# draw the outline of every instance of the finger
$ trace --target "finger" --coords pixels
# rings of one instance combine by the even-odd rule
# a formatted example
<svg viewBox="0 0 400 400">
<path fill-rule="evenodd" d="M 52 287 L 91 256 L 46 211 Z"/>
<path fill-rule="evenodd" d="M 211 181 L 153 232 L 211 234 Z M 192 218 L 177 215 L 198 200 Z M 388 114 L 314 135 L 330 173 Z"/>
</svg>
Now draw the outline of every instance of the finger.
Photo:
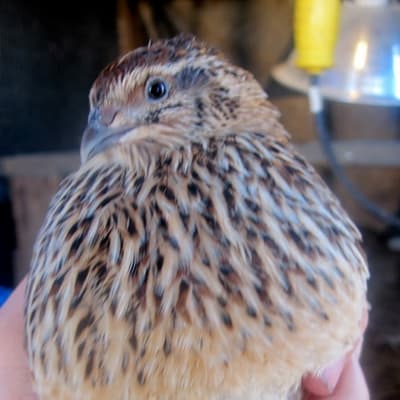
<svg viewBox="0 0 400 400">
<path fill-rule="evenodd" d="M 2 353 L 0 359 L 0 367 L 10 366 L 18 366 L 27 365 L 27 361 L 26 354 L 24 350 L 23 308 L 25 287 L 25 279 L 15 290 L 0 311 L 0 332 Z"/>
<path fill-rule="evenodd" d="M 345 400 L 350 399 L 365 400 L 369 400 L 369 393 L 366 381 L 362 370 L 355 353 L 349 360 L 345 366 L 337 385 L 333 393 L 322 398 L 325 400 Z M 309 395 L 306 400 L 314 400 L 321 399 L 321 397 L 313 395 Z"/>
<path fill-rule="evenodd" d="M 24 278 L 17 287 L 12 293 L 4 305 L 0 309 L 0 315 L 4 321 L 14 324 L 14 321 L 22 321 L 23 316 L 24 300 L 25 291 L 26 285 L 26 278 Z"/>
<path fill-rule="evenodd" d="M 366 382 L 365 377 L 357 358 L 355 354 L 348 363 L 345 367 L 334 393 L 331 397 L 327 399 L 334 400 L 344 399 L 348 399 L 369 400 L 369 394 L 368 387 Z"/>
<path fill-rule="evenodd" d="M 14 291 L 8 300 L 0 310 L 0 399 L 17 400 L 34 400 L 35 398 L 32 392 L 31 379 L 31 375 L 28 366 L 28 362 L 23 343 L 24 332 L 23 327 L 23 310 L 25 287 L 25 279 Z"/>
<path fill-rule="evenodd" d="M 313 375 L 308 375 L 304 378 L 303 382 L 303 386 L 306 391 L 319 396 L 326 396 L 330 394 L 334 389 L 338 382 L 343 369 L 346 362 L 346 355 L 340 359 L 335 361 L 325 368 L 321 375 L 317 376 Z"/>
<path fill-rule="evenodd" d="M 0 399 L 15 400 L 37 400 L 37 398 L 34 394 L 30 383 L 31 379 L 30 370 L 23 368 L 13 368 L 11 369 L 0 369 Z"/>
<path fill-rule="evenodd" d="M 339 359 L 334 361 L 326 367 L 322 373 L 318 376 L 309 374 L 303 380 L 303 387 L 305 391 L 318 396 L 326 396 L 332 393 L 338 382 L 344 367 L 350 357 L 355 353 L 357 361 L 360 355 L 362 346 L 362 337 L 355 344 L 353 349 Z M 368 323 L 368 312 L 366 307 L 365 310 L 360 321 L 360 327 L 363 333 L 365 330 Z"/>
</svg>

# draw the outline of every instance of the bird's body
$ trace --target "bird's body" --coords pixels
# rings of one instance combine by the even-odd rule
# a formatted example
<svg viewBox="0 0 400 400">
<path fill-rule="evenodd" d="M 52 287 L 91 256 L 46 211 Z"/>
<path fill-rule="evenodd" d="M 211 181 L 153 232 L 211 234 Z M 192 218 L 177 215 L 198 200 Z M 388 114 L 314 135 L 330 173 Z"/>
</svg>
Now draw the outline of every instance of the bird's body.
<svg viewBox="0 0 400 400">
<path fill-rule="evenodd" d="M 302 377 L 309 372 L 316 373 L 350 348 L 361 334 L 360 322 L 365 305 L 367 271 L 358 232 L 313 168 L 294 151 L 273 107 L 250 74 L 225 62 L 219 55 L 193 39 L 181 36 L 134 52 L 103 72 L 91 92 L 91 107 L 96 110 L 95 125 L 85 135 L 82 168 L 64 180 L 52 202 L 37 241 L 28 285 L 26 309 L 27 350 L 40 400 L 59 399 L 167 400 L 286 399 L 298 395 Z M 142 88 L 155 76 L 166 81 L 169 96 L 146 106 Z M 146 93 L 162 93 L 153 86 Z M 106 125 L 107 135 L 97 138 Z"/>
</svg>

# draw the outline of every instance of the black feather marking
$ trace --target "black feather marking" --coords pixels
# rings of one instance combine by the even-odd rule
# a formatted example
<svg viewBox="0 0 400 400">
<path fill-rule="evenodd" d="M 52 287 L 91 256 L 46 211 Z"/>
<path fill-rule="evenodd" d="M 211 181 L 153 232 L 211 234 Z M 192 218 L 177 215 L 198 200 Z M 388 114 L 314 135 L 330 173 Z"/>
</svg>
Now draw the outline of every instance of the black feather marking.
<svg viewBox="0 0 400 400">
<path fill-rule="evenodd" d="M 233 324 L 231 318 L 229 314 L 225 312 L 222 312 L 221 315 L 221 319 L 223 323 L 227 328 L 231 329 L 233 328 Z"/>
<path fill-rule="evenodd" d="M 76 232 L 77 231 L 79 226 L 79 222 L 75 222 L 71 227 L 67 233 L 66 238 L 66 239 L 70 239 Z"/>
<path fill-rule="evenodd" d="M 85 370 L 85 378 L 88 378 L 90 375 L 93 369 L 94 363 L 94 356 L 95 354 L 94 350 L 91 350 L 89 353 Z"/>
<path fill-rule="evenodd" d="M 106 205 L 119 196 L 119 193 L 116 193 L 105 198 L 100 202 L 98 207 L 101 208 L 105 207 Z"/>
<path fill-rule="evenodd" d="M 259 205 L 252 200 L 248 198 L 245 198 L 244 200 L 246 205 L 248 209 L 254 213 L 258 213 L 260 210 L 260 209 Z"/>
<path fill-rule="evenodd" d="M 70 248 L 70 254 L 76 254 L 76 253 L 80 247 L 82 243 L 85 236 L 82 234 L 73 240 L 73 241 Z"/>
<path fill-rule="evenodd" d="M 176 198 L 172 190 L 167 186 L 163 184 L 162 183 L 159 187 L 159 189 L 165 196 L 168 200 L 175 203 L 176 202 Z"/>
<path fill-rule="evenodd" d="M 169 339 L 165 338 L 163 346 L 163 350 L 166 357 L 167 356 L 171 353 L 171 343 Z"/>
<path fill-rule="evenodd" d="M 252 306 L 248 305 L 246 309 L 246 311 L 249 316 L 253 318 L 257 318 L 257 314 L 256 309 Z"/>
<path fill-rule="evenodd" d="M 143 185 L 145 179 L 144 176 L 140 176 L 135 180 L 134 185 L 134 193 L 137 194 L 139 193 Z"/>
<path fill-rule="evenodd" d="M 271 327 L 272 325 L 272 323 L 268 316 L 264 315 L 263 316 L 263 322 L 266 327 Z"/>
<path fill-rule="evenodd" d="M 156 261 L 157 270 L 159 273 L 162 269 L 164 262 L 164 256 L 161 254 L 159 254 Z"/>
<path fill-rule="evenodd" d="M 128 216 L 127 219 L 127 230 L 130 236 L 135 236 L 137 233 L 137 229 L 135 224 L 133 220 L 133 219 Z"/>
<path fill-rule="evenodd" d="M 137 375 L 137 380 L 140 385 L 144 385 L 145 381 L 144 373 L 143 371 L 139 371 L 139 373 Z"/>
<path fill-rule="evenodd" d="M 221 263 L 220 267 L 219 265 L 219 270 L 224 276 L 228 276 L 234 272 L 234 270 L 232 266 L 228 263 Z"/>
<path fill-rule="evenodd" d="M 78 361 L 81 359 L 86 343 L 87 342 L 83 341 L 79 344 L 77 351 L 77 357 Z"/>
<path fill-rule="evenodd" d="M 75 334 L 75 342 L 79 337 L 82 333 L 83 333 L 85 329 L 89 328 L 94 322 L 95 320 L 93 314 L 90 312 L 89 312 L 83 317 L 82 317 L 77 326 Z"/>
<path fill-rule="evenodd" d="M 137 338 L 134 332 L 132 332 L 131 336 L 129 338 L 129 343 L 132 349 L 135 351 L 137 350 Z"/>
<path fill-rule="evenodd" d="M 79 290 L 83 285 L 86 279 L 90 268 L 88 267 L 79 272 L 77 275 L 75 283 L 75 290 Z"/>
<path fill-rule="evenodd" d="M 199 67 L 196 68 L 191 66 L 185 67 L 175 75 L 176 84 L 178 88 L 182 90 L 186 90 L 190 88 L 203 85 L 208 81 L 208 77 L 203 68 Z"/>
<path fill-rule="evenodd" d="M 225 308 L 227 305 L 227 301 L 224 297 L 220 296 L 217 296 L 217 300 L 219 305 L 223 308 Z"/>
<path fill-rule="evenodd" d="M 187 187 L 188 189 L 189 194 L 192 194 L 190 195 L 196 196 L 198 194 L 199 190 L 197 184 L 193 183 L 195 182 L 190 182 Z"/>
<path fill-rule="evenodd" d="M 179 210 L 179 215 L 181 219 L 182 224 L 187 231 L 188 229 L 188 224 L 190 216 L 186 211 Z"/>
</svg>

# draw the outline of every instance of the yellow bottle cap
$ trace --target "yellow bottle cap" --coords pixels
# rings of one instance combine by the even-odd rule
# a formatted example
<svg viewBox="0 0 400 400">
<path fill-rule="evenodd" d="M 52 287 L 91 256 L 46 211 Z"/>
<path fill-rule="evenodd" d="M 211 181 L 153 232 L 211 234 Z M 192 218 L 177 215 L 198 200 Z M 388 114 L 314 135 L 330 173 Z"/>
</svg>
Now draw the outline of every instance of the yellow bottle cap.
<svg viewBox="0 0 400 400">
<path fill-rule="evenodd" d="M 296 65 L 301 68 L 312 74 L 319 73 L 333 65 L 334 61 L 334 54 L 338 31 L 340 8 L 340 0 L 296 0 L 295 4 L 294 25 L 295 46 L 297 54 Z"/>
</svg>

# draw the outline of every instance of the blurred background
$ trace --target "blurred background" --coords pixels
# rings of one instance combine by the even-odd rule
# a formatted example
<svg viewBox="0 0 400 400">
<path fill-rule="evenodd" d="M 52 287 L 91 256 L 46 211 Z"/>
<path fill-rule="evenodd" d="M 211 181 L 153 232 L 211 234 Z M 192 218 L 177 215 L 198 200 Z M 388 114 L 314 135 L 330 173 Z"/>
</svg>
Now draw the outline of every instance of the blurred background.
<svg viewBox="0 0 400 400">
<path fill-rule="evenodd" d="M 88 1 L 50 2 L 0 1 L 0 286 L 13 288 L 25 274 L 29 266 L 33 242 L 50 200 L 62 178 L 79 166 L 79 139 L 86 124 L 88 109 L 87 95 L 93 81 L 101 69 L 117 56 L 158 37 L 171 36 L 182 31 L 194 33 L 200 38 L 223 50 L 232 61 L 253 72 L 282 113 L 282 120 L 300 149 L 313 163 L 338 196 L 364 234 L 364 244 L 370 264 L 369 300 L 372 306 L 362 362 L 365 368 L 373 399 L 400 399 L 400 230 L 370 216 L 352 198 L 335 177 L 321 150 L 306 96 L 296 81 L 297 72 L 292 70 L 294 0 L 208 0 L 142 1 L 122 0 L 106 2 Z M 386 61 L 384 53 L 380 54 L 374 67 L 377 71 L 389 62 L 392 74 L 398 73 L 389 83 L 393 96 L 388 100 L 387 93 L 379 89 L 382 76 L 373 76 L 371 97 L 366 96 L 360 83 L 356 96 L 326 96 L 325 115 L 332 140 L 337 141 L 337 156 L 351 181 L 371 200 L 391 214 L 400 215 L 400 35 L 398 30 L 385 31 L 387 14 L 392 14 L 392 23 L 400 25 L 399 1 L 348 0 L 347 7 L 376 7 L 367 11 L 369 16 L 365 21 L 357 10 L 356 17 L 344 31 L 342 41 L 348 51 L 351 36 L 359 33 L 383 41 L 374 43 L 379 50 L 393 39 L 391 59 Z M 386 6 L 392 8 L 382 19 L 378 19 Z M 367 26 L 378 20 L 371 32 Z M 350 70 L 352 65 L 341 65 Z"/>
</svg>

